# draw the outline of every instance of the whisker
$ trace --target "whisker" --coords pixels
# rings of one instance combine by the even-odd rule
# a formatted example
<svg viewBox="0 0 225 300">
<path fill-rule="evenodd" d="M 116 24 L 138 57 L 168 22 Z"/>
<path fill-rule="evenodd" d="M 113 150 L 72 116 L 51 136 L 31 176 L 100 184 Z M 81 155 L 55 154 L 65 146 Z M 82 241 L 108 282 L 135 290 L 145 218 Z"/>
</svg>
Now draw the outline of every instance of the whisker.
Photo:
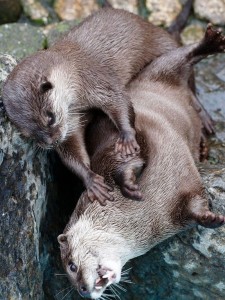
<svg viewBox="0 0 225 300">
<path fill-rule="evenodd" d="M 127 276 L 121 276 L 121 277 L 120 281 L 127 280 L 129 280 L 131 278 Z"/>
<path fill-rule="evenodd" d="M 58 276 L 67 276 L 67 274 L 54 273 L 56 274 L 53 275 Z"/>
<path fill-rule="evenodd" d="M 123 275 L 127 273 L 129 273 L 129 271 L 133 268 L 131 267 L 121 272 L 121 275 Z"/>
<path fill-rule="evenodd" d="M 130 280 L 123 280 L 122 283 L 126 283 L 133 284 L 135 283 Z"/>
<path fill-rule="evenodd" d="M 115 287 L 114 285 L 114 287 L 111 285 L 109 286 L 115 295 L 117 299 L 121 300 L 121 299 Z"/>
<path fill-rule="evenodd" d="M 117 283 L 114 283 L 115 287 L 116 287 L 121 290 L 125 292 L 128 291 L 126 289 Z"/>
<path fill-rule="evenodd" d="M 72 291 L 74 290 L 74 287 L 72 287 L 66 295 L 62 298 L 60 299 L 62 300 Z"/>
<path fill-rule="evenodd" d="M 103 294 L 105 293 L 101 294 L 104 296 L 108 299 L 115 298 L 115 295 L 109 294 Z M 110 290 L 110 292 L 111 292 L 111 291 Z"/>
<path fill-rule="evenodd" d="M 74 111 L 73 113 L 73 111 L 69 111 L 68 113 L 69 117 L 70 115 L 73 116 L 74 115 L 83 116 L 86 114 L 84 113 Z"/>
<path fill-rule="evenodd" d="M 66 290 L 68 290 L 71 286 L 68 287 L 60 291 L 55 295 L 53 296 L 56 297 L 61 293 Z"/>
</svg>

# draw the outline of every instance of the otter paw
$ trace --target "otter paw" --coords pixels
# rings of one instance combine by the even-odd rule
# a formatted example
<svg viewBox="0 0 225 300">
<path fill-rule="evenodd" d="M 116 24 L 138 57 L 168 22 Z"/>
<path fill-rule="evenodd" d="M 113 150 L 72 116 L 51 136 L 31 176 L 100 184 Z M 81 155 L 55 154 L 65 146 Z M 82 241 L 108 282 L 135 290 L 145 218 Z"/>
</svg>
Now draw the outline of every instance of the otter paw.
<svg viewBox="0 0 225 300">
<path fill-rule="evenodd" d="M 139 189 L 138 185 L 134 184 L 130 184 L 128 185 L 123 185 L 121 188 L 121 193 L 122 193 L 124 197 L 134 200 L 138 200 L 139 201 L 143 199 L 143 196 L 140 190 Z"/>
<path fill-rule="evenodd" d="M 218 215 L 210 211 L 207 211 L 201 214 L 197 215 L 197 220 L 198 224 L 199 224 L 205 227 L 210 228 L 216 228 L 222 226 L 225 222 L 225 216 L 221 215 Z"/>
<path fill-rule="evenodd" d="M 109 192 L 113 191 L 112 187 L 111 187 L 105 183 L 104 178 L 101 176 L 96 174 L 95 173 L 89 181 L 87 188 L 87 193 L 88 197 L 91 202 L 97 201 L 102 205 L 106 205 L 106 200 L 113 201 L 114 199 L 112 195 Z"/>
<path fill-rule="evenodd" d="M 133 157 L 139 153 L 140 152 L 140 148 L 136 140 L 134 132 L 125 132 L 127 133 L 123 133 L 116 143 L 115 150 L 116 153 L 120 153 L 123 159 L 125 159 L 128 157 Z"/>
<path fill-rule="evenodd" d="M 214 29 L 212 24 L 208 24 L 205 34 L 205 42 L 209 48 L 213 51 L 218 52 L 224 52 L 225 50 L 225 37 L 222 33 L 222 30 L 220 29 Z"/>
</svg>

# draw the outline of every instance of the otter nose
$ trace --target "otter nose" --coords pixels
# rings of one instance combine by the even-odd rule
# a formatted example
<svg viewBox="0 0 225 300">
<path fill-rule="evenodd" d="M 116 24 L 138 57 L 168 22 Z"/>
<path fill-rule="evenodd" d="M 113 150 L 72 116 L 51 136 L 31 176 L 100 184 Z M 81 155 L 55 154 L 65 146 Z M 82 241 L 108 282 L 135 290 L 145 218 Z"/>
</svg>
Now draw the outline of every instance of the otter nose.
<svg viewBox="0 0 225 300">
<path fill-rule="evenodd" d="M 82 297 L 86 297 L 86 298 L 90 297 L 90 294 L 86 286 L 85 285 L 81 285 L 79 288 L 79 292 Z"/>
</svg>

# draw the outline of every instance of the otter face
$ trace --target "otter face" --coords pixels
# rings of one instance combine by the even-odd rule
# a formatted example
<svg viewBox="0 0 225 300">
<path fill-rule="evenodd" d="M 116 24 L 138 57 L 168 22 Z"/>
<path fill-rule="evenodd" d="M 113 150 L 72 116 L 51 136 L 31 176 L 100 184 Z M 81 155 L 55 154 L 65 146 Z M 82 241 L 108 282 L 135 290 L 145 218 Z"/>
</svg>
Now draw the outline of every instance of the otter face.
<svg viewBox="0 0 225 300">
<path fill-rule="evenodd" d="M 91 227 L 89 222 L 81 219 L 76 224 L 72 226 L 66 234 L 62 234 L 57 237 L 60 244 L 61 255 L 64 267 L 72 284 L 76 287 L 81 296 L 88 298 L 95 299 L 100 298 L 105 289 L 109 286 L 109 285 L 120 282 L 122 265 L 119 253 L 115 250 L 119 247 L 116 239 L 112 235 L 101 230 L 95 230 Z"/>
<path fill-rule="evenodd" d="M 67 106 L 63 103 L 63 99 L 57 103 L 53 97 L 56 89 L 54 82 L 51 79 L 51 74 L 52 64 L 56 63 L 48 53 L 47 51 L 41 51 L 27 58 L 17 65 L 7 79 L 3 87 L 3 100 L 5 108 L 9 118 L 18 128 L 24 136 L 34 139 L 42 148 L 51 148 L 64 140 L 68 131 L 67 118 L 65 117 L 67 113 Z"/>
</svg>

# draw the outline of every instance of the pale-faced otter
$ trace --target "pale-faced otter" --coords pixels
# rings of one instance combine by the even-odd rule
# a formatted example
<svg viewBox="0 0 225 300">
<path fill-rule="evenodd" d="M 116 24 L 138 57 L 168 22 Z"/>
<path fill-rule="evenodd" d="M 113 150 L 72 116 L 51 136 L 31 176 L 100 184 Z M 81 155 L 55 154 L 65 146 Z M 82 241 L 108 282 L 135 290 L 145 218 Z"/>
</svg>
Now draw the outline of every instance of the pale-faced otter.
<svg viewBox="0 0 225 300">
<path fill-rule="evenodd" d="M 114 194 L 115 201 L 113 205 L 110 201 L 105 208 L 98 203 L 88 203 L 87 194 L 83 193 L 73 214 L 63 234 L 59 235 L 58 239 L 60 246 L 62 261 L 71 282 L 78 290 L 81 295 L 94 299 L 100 298 L 103 292 L 108 285 L 119 282 L 123 265 L 129 260 L 146 252 L 158 243 L 180 231 L 199 224 L 213 229 L 225 223 L 225 216 L 217 215 L 210 211 L 200 176 L 195 164 L 199 156 L 199 147 L 201 132 L 201 123 L 198 115 L 192 106 L 193 94 L 188 85 L 188 79 L 192 65 L 209 54 L 225 51 L 225 38 L 218 30 L 214 30 L 208 25 L 204 38 L 200 43 L 190 46 L 180 48 L 158 58 L 149 66 L 130 84 L 128 91 L 133 104 L 136 116 L 135 125 L 138 140 L 141 147 L 146 166 L 139 178 L 139 182 L 143 195 L 144 201 L 138 202 L 125 199 L 115 185 Z M 103 176 L 112 184 L 116 177 L 122 175 L 133 180 L 137 163 L 135 158 L 129 162 L 121 164 L 114 152 L 114 144 L 118 137 L 118 131 L 107 117 L 99 117 L 92 126 L 88 134 L 91 162 L 94 171 Z"/>
<path fill-rule="evenodd" d="M 124 86 L 148 63 L 153 59 L 179 46 L 168 33 L 133 14 L 124 11 L 107 8 L 100 11 L 85 20 L 48 49 L 35 53 L 18 64 L 8 78 L 3 88 L 3 100 L 8 115 L 25 136 L 33 138 L 41 146 L 48 149 L 55 148 L 65 165 L 81 178 L 86 188 L 90 200 L 98 199 L 103 205 L 106 199 L 112 200 L 112 196 L 108 193 L 111 189 L 104 181 L 103 177 L 99 176 L 90 169 L 90 163 L 84 141 L 84 128 L 87 121 L 87 111 L 93 108 L 103 110 L 117 127 L 120 133 L 116 145 L 116 151 L 130 155 L 139 149 L 135 136 L 135 132 L 133 128 L 134 118 L 132 106 Z M 137 185 L 127 187 L 127 196 L 135 198 L 141 198 Z"/>
</svg>

